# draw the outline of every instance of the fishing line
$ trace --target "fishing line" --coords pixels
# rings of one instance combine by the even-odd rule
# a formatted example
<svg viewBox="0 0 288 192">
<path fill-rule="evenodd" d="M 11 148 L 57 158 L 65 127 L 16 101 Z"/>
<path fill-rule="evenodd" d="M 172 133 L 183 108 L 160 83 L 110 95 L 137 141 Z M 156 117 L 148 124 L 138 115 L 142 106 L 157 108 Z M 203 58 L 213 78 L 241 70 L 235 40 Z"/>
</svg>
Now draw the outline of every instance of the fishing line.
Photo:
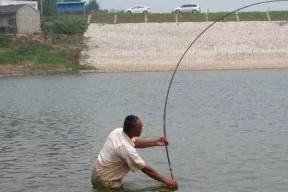
<svg viewBox="0 0 288 192">
<path fill-rule="evenodd" d="M 215 24 L 220 21 L 232 14 L 239 11 L 247 8 L 250 7 L 262 4 L 269 3 L 285 1 L 288 1 L 288 0 L 271 0 L 269 1 L 264 1 L 244 6 L 233 11 L 221 17 L 209 25 L 195 38 L 182 55 L 177 64 L 173 72 L 168 88 L 165 101 L 163 119 L 163 127 L 164 137 L 166 137 L 166 118 L 167 104 L 170 91 L 172 84 L 173 81 L 178 68 L 181 62 L 188 51 L 197 40 L 210 28 Z M 167 144 L 165 147 L 166 148 L 166 152 L 167 158 L 170 174 L 172 179 L 174 178 L 173 176 L 170 158 Z"/>
</svg>

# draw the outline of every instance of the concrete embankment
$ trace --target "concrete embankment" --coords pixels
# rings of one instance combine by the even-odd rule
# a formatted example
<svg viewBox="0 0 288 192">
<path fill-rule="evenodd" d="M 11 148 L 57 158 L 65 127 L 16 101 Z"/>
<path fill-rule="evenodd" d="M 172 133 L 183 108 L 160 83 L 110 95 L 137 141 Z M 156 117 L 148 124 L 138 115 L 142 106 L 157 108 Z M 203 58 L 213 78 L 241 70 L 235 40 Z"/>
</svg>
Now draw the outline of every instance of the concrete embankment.
<svg viewBox="0 0 288 192">
<path fill-rule="evenodd" d="M 166 71 L 173 70 L 184 52 L 193 40 L 211 23 L 207 22 L 201 23 L 152 23 L 130 24 L 90 24 L 85 34 L 87 41 L 87 49 L 82 52 L 82 56 L 81 63 L 93 66 L 100 72 L 119 72 L 142 71 Z M 227 69 L 288 68 L 288 21 L 278 21 L 276 22 L 221 22 L 217 23 L 199 38 L 187 53 L 178 70 L 202 70 Z"/>
</svg>

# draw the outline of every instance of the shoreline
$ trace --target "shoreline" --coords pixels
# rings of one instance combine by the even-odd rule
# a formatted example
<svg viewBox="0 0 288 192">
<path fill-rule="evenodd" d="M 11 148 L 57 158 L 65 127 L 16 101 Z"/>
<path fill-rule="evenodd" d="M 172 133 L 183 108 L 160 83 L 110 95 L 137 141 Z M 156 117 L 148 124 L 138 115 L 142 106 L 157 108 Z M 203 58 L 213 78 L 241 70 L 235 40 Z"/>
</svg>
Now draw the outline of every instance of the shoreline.
<svg viewBox="0 0 288 192">
<path fill-rule="evenodd" d="M 80 60 L 80 64 L 95 68 L 91 70 L 80 70 L 78 74 L 87 73 L 107 73 L 130 72 L 156 72 L 173 71 L 182 55 L 195 37 L 210 24 L 211 22 L 189 23 L 156 23 L 110 24 L 90 24 L 84 36 L 87 48 L 81 52 Z M 276 21 L 251 21 L 247 22 L 224 22 L 218 23 L 199 38 L 187 53 L 183 59 L 178 69 L 180 71 L 232 70 L 261 69 L 284 69 L 288 68 L 288 22 Z M 53 74 L 67 74 L 72 73 L 62 68 L 56 69 L 53 71 L 39 71 L 33 64 L 26 63 L 22 64 L 0 64 L 0 77 L 40 75 Z"/>
<path fill-rule="evenodd" d="M 0 78 L 14 77 L 18 77 L 37 76 L 56 75 L 73 75 L 72 73 L 66 72 L 53 72 L 49 73 L 37 72 L 27 72 L 27 68 L 26 70 L 14 72 L 13 71 L 5 73 L 0 73 Z M 239 71 L 246 70 L 288 70 L 288 67 L 282 67 L 284 68 L 279 67 L 267 68 L 254 68 L 250 67 L 252 68 L 237 68 L 217 69 L 204 69 L 186 70 L 182 70 L 178 69 L 177 72 L 183 72 L 196 71 L 200 72 L 211 71 L 220 71 L 241 70 Z M 74 73 L 74 75 L 89 74 L 94 74 L 113 73 L 149 73 L 168 72 L 172 72 L 175 70 L 164 70 L 166 71 L 161 70 L 141 71 L 120 71 L 122 72 L 116 71 L 102 71 L 100 72 L 96 70 L 80 70 L 79 73 Z M 23 65 L 19 64 L 17 65 L 21 66 Z"/>
</svg>

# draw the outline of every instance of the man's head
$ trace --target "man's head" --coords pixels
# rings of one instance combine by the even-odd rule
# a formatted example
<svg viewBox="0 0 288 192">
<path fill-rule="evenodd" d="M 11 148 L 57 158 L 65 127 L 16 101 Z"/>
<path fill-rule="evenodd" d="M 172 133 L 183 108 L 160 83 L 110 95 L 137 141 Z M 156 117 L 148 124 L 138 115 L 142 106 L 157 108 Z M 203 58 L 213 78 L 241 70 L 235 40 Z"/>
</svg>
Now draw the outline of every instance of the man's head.
<svg viewBox="0 0 288 192">
<path fill-rule="evenodd" d="M 124 121 L 123 129 L 124 131 L 130 138 L 135 137 L 139 137 L 141 135 L 142 129 L 142 122 L 139 117 L 132 115 L 130 115 L 126 117 Z"/>
</svg>

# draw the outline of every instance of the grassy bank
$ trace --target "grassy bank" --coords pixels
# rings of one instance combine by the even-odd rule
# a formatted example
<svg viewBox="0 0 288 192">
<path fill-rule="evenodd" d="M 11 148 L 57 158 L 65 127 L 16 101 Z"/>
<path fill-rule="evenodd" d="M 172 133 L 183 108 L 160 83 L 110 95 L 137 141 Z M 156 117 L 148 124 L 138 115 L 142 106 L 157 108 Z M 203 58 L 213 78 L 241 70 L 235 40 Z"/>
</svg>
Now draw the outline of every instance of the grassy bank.
<svg viewBox="0 0 288 192">
<path fill-rule="evenodd" d="M 147 23 L 162 22 L 176 22 L 176 20 L 179 22 L 197 22 L 214 21 L 229 13 L 227 12 L 219 12 L 217 13 L 208 13 L 208 15 L 205 13 L 196 13 L 198 14 L 187 13 L 179 14 L 177 15 L 173 13 L 153 13 L 147 15 Z M 272 21 L 284 20 L 288 21 L 288 11 L 273 11 L 269 12 L 269 19 L 267 16 L 267 12 L 241 12 L 237 14 L 233 14 L 225 18 L 225 21 L 267 21 L 270 19 Z M 140 23 L 145 22 L 145 14 L 127 14 L 122 12 L 116 14 L 117 18 L 116 23 Z M 115 22 L 115 14 L 111 13 L 96 13 L 92 15 L 90 22 L 93 23 L 104 23 L 111 24 Z"/>
<path fill-rule="evenodd" d="M 77 73 L 81 70 L 89 70 L 91 67 L 80 65 L 79 61 L 81 52 L 85 47 L 83 34 L 87 27 L 86 18 L 74 16 L 72 17 L 56 17 L 42 18 L 42 28 L 43 34 L 39 34 L 27 36 L 18 36 L 14 34 L 6 35 L 8 34 L 0 34 L 0 76 L 21 75 L 36 75 L 60 73 Z"/>
<path fill-rule="evenodd" d="M 9 45 L 5 46 L 1 46 L 0 51 L 0 75 L 6 76 L 13 75 L 38 75 L 60 73 L 77 73 L 81 70 L 91 69 L 91 67 L 84 66 L 79 64 L 80 53 L 81 49 L 80 45 L 83 37 L 75 36 L 62 36 L 64 35 L 54 38 L 41 36 L 25 37 L 18 38 L 4 37 L 9 39 Z M 78 41 L 79 45 L 76 45 Z M 10 74 L 9 69 L 11 72 Z"/>
</svg>

